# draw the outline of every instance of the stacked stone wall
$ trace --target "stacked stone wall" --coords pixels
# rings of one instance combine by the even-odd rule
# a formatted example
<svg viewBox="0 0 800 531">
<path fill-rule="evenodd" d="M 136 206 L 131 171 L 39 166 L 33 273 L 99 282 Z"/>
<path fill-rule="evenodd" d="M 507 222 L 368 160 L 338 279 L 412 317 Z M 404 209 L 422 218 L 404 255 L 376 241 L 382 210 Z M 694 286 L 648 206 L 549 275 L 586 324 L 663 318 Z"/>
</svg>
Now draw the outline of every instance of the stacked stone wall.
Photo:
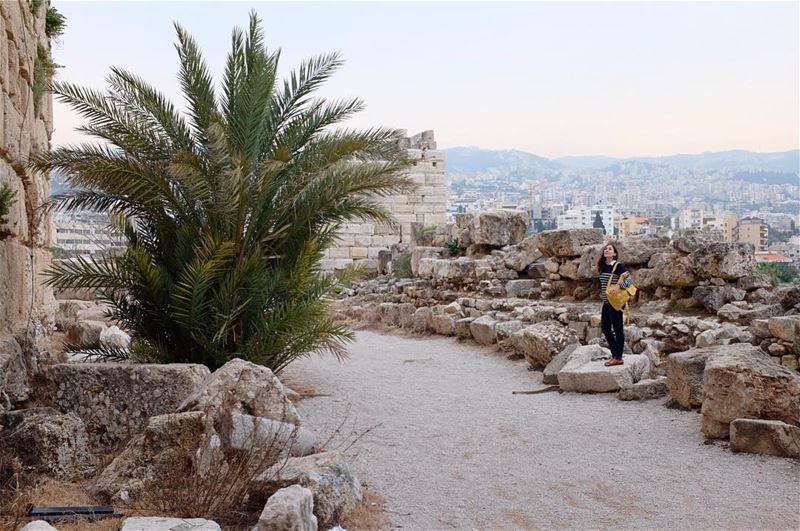
<svg viewBox="0 0 800 531">
<path fill-rule="evenodd" d="M 448 188 L 444 152 L 436 149 L 433 131 L 427 131 L 405 139 L 404 144 L 413 163 L 407 173 L 418 186 L 414 194 L 387 197 L 382 201 L 394 215 L 399 226 L 395 227 L 372 223 L 352 223 L 343 226 L 338 244 L 327 251 L 322 267 L 327 270 L 341 269 L 356 264 L 371 270 L 378 269 L 380 251 L 389 252 L 392 246 L 399 243 L 407 243 L 411 240 L 412 224 L 427 227 L 443 225 L 447 223 L 447 210 Z"/>
<path fill-rule="evenodd" d="M 50 198 L 49 176 L 32 173 L 26 166 L 30 156 L 48 149 L 52 128 L 52 100 L 49 94 L 40 94 L 37 102 L 34 90 L 35 67 L 38 49 L 50 51 L 50 43 L 45 31 L 45 19 L 49 2 L 42 2 L 35 14 L 31 3 L 26 0 L 1 0 L 0 5 L 0 186 L 5 185 L 16 193 L 5 223 L 0 228 L 0 344 L 5 345 L 0 350 L 0 399 L 13 366 L 21 368 L 19 356 L 46 336 L 53 298 L 52 291 L 42 285 L 41 273 L 51 262 L 49 247 L 52 240 L 51 218 L 42 214 L 41 205 Z M 13 399 L 9 393 L 5 393 L 7 401 Z"/>
</svg>

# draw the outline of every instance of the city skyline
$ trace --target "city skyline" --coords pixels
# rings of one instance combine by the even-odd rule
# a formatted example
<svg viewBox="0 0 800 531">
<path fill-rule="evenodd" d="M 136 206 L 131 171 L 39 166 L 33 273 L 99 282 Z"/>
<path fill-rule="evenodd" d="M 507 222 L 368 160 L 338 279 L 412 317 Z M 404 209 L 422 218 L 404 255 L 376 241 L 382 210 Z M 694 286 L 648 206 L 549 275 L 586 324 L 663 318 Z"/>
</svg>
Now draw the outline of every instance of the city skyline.
<svg viewBox="0 0 800 531">
<path fill-rule="evenodd" d="M 331 51 L 340 51 L 346 63 L 321 93 L 328 97 L 363 97 L 368 109 L 349 122 L 352 127 L 387 126 L 403 128 L 411 134 L 428 129 L 436 130 L 440 147 L 473 146 L 489 149 L 517 149 L 550 158 L 577 155 L 601 155 L 620 158 L 741 149 L 757 152 L 777 152 L 800 148 L 798 4 L 793 2 L 739 3 L 366 3 L 76 2 L 54 1 L 54 5 L 67 17 L 67 29 L 54 49 L 55 62 L 63 65 L 56 78 L 100 89 L 111 65 L 123 67 L 143 77 L 179 104 L 173 21 L 181 23 L 197 40 L 217 80 L 221 74 L 233 27 L 246 25 L 248 10 L 255 9 L 265 22 L 268 46 L 282 48 L 282 77 L 304 59 Z M 55 145 L 81 140 L 73 130 L 81 120 L 59 103 L 55 104 Z"/>
</svg>

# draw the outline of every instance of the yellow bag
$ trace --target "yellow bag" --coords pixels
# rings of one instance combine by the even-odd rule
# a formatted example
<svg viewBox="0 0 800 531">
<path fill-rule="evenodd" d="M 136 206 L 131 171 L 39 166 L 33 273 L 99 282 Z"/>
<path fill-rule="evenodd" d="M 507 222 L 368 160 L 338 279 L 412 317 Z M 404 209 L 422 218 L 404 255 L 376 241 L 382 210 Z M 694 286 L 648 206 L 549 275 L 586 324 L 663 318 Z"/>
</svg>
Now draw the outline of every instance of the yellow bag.
<svg viewBox="0 0 800 531">
<path fill-rule="evenodd" d="M 613 286 L 617 286 L 625 277 L 629 273 L 625 272 L 620 276 L 617 283 L 614 284 L 610 283 L 618 264 L 615 264 L 613 268 L 606 290 L 607 299 L 613 308 L 619 311 L 624 309 L 626 317 L 626 324 L 629 324 L 630 318 L 629 299 L 636 294 L 637 289 L 633 284 L 627 288 L 621 288 L 614 293 L 611 289 Z"/>
</svg>

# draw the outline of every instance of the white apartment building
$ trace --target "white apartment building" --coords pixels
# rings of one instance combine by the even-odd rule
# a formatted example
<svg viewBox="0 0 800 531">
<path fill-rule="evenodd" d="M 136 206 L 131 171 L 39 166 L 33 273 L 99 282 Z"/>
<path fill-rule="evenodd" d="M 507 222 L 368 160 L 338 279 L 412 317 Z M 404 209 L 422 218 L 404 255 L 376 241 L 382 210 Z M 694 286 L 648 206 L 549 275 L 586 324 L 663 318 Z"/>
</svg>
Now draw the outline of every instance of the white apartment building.
<svg viewBox="0 0 800 531">
<path fill-rule="evenodd" d="M 569 229 L 592 228 L 598 212 L 602 220 L 606 235 L 613 235 L 614 225 L 614 211 L 612 207 L 605 205 L 595 205 L 591 207 L 580 206 L 571 208 L 556 217 L 558 229 Z"/>
<path fill-rule="evenodd" d="M 678 219 L 678 229 L 702 229 L 705 216 L 704 210 L 700 209 L 687 209 L 680 212 Z"/>
<path fill-rule="evenodd" d="M 122 237 L 111 233 L 108 227 L 108 220 L 107 215 L 93 212 L 61 212 L 56 215 L 54 220 L 56 232 L 54 247 L 61 248 L 69 257 L 80 256 L 97 256 L 102 255 L 110 251 L 124 249 L 125 245 Z"/>
</svg>

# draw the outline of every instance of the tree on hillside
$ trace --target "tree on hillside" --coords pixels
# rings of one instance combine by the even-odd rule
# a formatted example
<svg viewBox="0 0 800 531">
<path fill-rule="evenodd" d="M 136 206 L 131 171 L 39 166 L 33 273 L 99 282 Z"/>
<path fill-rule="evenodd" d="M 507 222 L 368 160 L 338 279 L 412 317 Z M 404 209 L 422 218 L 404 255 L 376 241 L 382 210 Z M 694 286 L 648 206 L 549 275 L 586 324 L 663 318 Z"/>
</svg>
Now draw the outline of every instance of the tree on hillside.
<svg viewBox="0 0 800 531">
<path fill-rule="evenodd" d="M 602 218 L 599 211 L 597 211 L 593 223 L 593 228 L 599 228 L 604 230 L 605 232 L 605 227 L 603 223 Z"/>
<path fill-rule="evenodd" d="M 47 283 L 58 288 L 89 288 L 112 307 L 113 316 L 134 335 L 133 356 L 147 361 L 203 363 L 213 369 L 238 356 L 279 371 L 297 357 L 319 349 L 342 357 L 353 333 L 330 318 L 326 299 L 336 286 L 336 278 L 320 271 L 320 261 L 343 223 L 358 220 L 391 223 L 392 217 L 376 198 L 414 190 L 413 182 L 401 172 L 409 164 L 399 142 L 402 132 L 382 127 L 361 131 L 333 127 L 365 107 L 360 99 L 326 101 L 313 95 L 343 63 L 338 54 L 326 54 L 307 61 L 280 83 L 277 74 L 280 51 L 266 49 L 259 19 L 252 13 L 248 30 L 235 29 L 221 85 L 218 92 L 194 39 L 176 23 L 180 86 L 187 105 L 183 114 L 162 94 L 144 80 L 120 68 L 111 68 L 105 93 L 67 83 L 54 83 L 53 92 L 87 120 L 80 130 L 101 141 L 56 149 L 31 161 L 35 170 L 60 172 L 73 190 L 53 198 L 53 206 L 65 210 L 91 209 L 109 212 L 128 249 L 118 256 L 84 258 L 54 265 L 47 273 Z"/>
</svg>

